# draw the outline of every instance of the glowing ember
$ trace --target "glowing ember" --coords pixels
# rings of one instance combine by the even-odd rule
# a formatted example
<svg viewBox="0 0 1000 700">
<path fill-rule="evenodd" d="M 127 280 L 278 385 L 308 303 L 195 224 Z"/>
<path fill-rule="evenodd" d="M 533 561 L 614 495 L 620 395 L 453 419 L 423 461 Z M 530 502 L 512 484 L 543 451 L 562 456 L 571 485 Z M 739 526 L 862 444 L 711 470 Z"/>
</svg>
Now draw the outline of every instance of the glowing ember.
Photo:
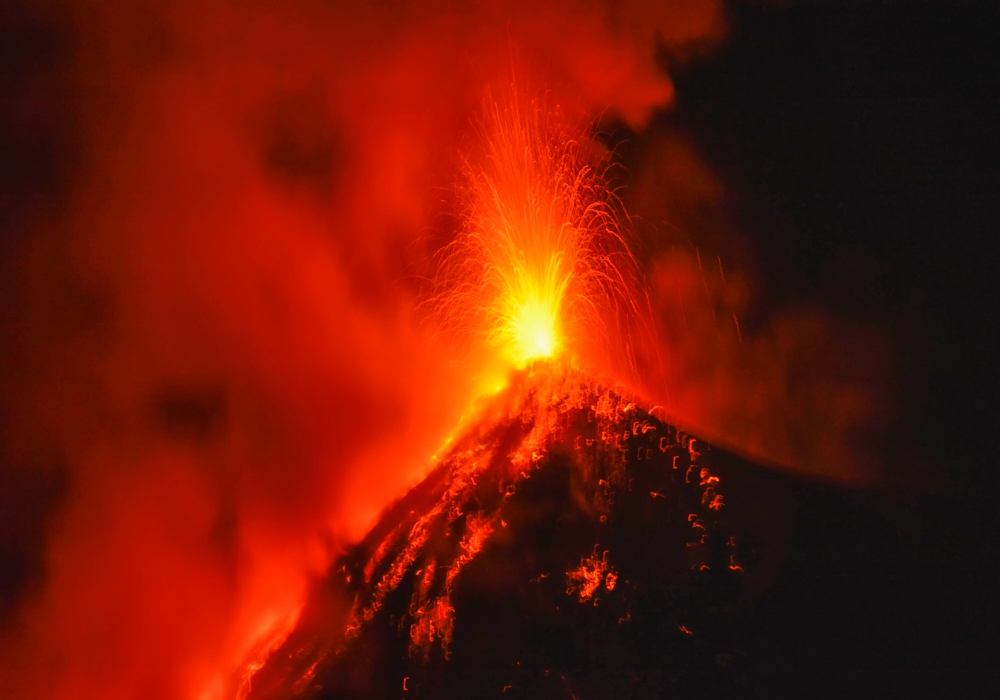
<svg viewBox="0 0 1000 700">
<path fill-rule="evenodd" d="M 603 584 L 607 591 L 612 591 L 616 585 L 617 575 L 609 566 L 607 560 L 607 550 L 599 557 L 596 551 L 590 556 L 581 560 L 580 566 L 567 573 L 567 594 L 578 593 L 580 602 L 585 602 L 593 599 L 596 606 L 597 602 L 596 594 Z"/>
<path fill-rule="evenodd" d="M 548 109 L 544 102 L 524 99 L 514 87 L 508 100 L 487 102 L 482 128 L 484 152 L 475 162 L 468 160 L 465 167 L 463 227 L 457 239 L 444 251 L 437 304 L 446 326 L 471 349 L 486 347 L 508 364 L 521 368 L 534 359 L 555 357 L 567 351 L 579 352 L 602 346 L 621 314 L 636 310 L 634 287 L 635 265 L 619 229 L 613 196 L 602 182 L 601 173 L 587 164 L 585 135 L 574 132 L 564 124 L 558 111 Z"/>
</svg>

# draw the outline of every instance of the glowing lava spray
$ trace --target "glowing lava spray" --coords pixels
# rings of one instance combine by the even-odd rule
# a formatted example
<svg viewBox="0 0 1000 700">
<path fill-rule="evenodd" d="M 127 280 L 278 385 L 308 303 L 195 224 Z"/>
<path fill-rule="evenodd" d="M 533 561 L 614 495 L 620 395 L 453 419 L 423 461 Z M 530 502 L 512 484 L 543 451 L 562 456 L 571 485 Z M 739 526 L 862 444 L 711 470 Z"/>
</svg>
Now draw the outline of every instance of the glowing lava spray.
<svg viewBox="0 0 1000 700">
<path fill-rule="evenodd" d="M 442 251 L 432 308 L 449 337 L 483 369 L 493 391 L 483 403 L 475 401 L 444 447 L 431 472 L 415 490 L 421 502 L 402 506 L 414 519 L 382 529 L 396 516 L 392 506 L 356 550 L 365 554 L 360 567 L 344 558 L 332 570 L 332 587 L 351 603 L 344 616 L 344 637 L 311 628 L 309 612 L 281 649 L 259 677 L 263 662 L 247 664 L 237 697 L 310 697 L 311 688 L 333 687 L 348 675 L 337 664 L 353 664 L 352 656 L 412 582 L 418 581 L 396 629 L 407 650 L 398 656 L 420 666 L 438 653 L 449 656 L 456 624 L 455 580 L 508 525 L 506 512 L 521 485 L 544 464 L 553 445 L 579 462 L 587 479 L 599 474 L 603 491 L 624 480 L 624 441 L 650 433 L 652 417 L 638 411 L 637 404 L 564 361 L 575 357 L 608 371 L 616 358 L 631 362 L 629 330 L 642 320 L 637 265 L 621 232 L 621 208 L 605 181 L 605 166 L 590 165 L 591 142 L 584 133 L 573 132 L 559 111 L 524 97 L 513 87 L 505 100 L 487 100 L 481 126 L 482 152 L 466 156 L 461 190 L 461 225 L 457 237 Z M 617 575 L 587 539 L 579 557 L 574 549 L 566 585 L 582 603 L 616 589 Z M 459 538 L 446 544 L 448 557 L 427 554 L 442 534 Z M 587 492 L 582 498 L 597 498 L 595 509 L 605 523 L 610 501 Z M 393 692 L 417 682 L 416 671 L 393 681 Z M 506 381 L 496 387 L 497 371 L 506 372 Z M 654 448 L 643 443 L 641 451 L 652 458 Z M 587 527 L 577 533 L 589 538 Z"/>
<path fill-rule="evenodd" d="M 590 165 L 591 142 L 583 132 L 573 132 L 557 109 L 549 109 L 542 99 L 527 99 L 513 86 L 504 100 L 487 99 L 480 128 L 483 150 L 479 158 L 465 160 L 460 234 L 442 253 L 436 302 L 446 329 L 471 353 L 480 348 L 509 366 L 522 367 L 532 360 L 569 354 L 595 361 L 594 352 L 608 354 L 629 334 L 624 319 L 638 317 L 636 264 L 623 237 L 617 200 L 605 183 L 606 164 Z"/>
</svg>

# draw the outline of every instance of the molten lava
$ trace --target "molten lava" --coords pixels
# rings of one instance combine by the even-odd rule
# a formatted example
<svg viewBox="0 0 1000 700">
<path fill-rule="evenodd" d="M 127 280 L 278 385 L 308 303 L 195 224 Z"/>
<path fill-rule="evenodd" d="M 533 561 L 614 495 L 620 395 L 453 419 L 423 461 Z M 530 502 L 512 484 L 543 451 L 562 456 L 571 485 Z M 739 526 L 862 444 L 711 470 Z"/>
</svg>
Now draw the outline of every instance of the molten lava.
<svg viewBox="0 0 1000 700">
<path fill-rule="evenodd" d="M 248 698 L 495 697 L 657 697 L 667 690 L 730 683 L 737 669 L 720 668 L 717 659 L 732 657 L 744 598 L 741 542 L 725 531 L 712 450 L 651 414 L 626 395 L 556 361 L 538 361 L 512 375 L 510 385 L 495 396 L 426 479 L 386 512 L 366 538 L 336 561 L 304 611 L 298 627 L 253 679 Z"/>
<path fill-rule="evenodd" d="M 545 686 L 552 667 L 561 667 L 564 690 L 585 682 L 574 673 L 589 649 L 564 640 L 538 644 L 555 627 L 567 638 L 599 629 L 631 654 L 638 629 L 679 663 L 727 652 L 727 623 L 703 619 L 703 609 L 739 598 L 734 539 L 722 536 L 716 518 L 722 503 L 715 477 L 692 438 L 659 420 L 622 392 L 572 367 L 570 359 L 600 360 L 628 346 L 628 318 L 638 316 L 636 265 L 622 236 L 614 196 L 586 160 L 585 138 L 572 132 L 542 101 L 521 99 L 515 89 L 508 100 L 488 103 L 482 126 L 484 153 L 466 162 L 461 231 L 443 253 L 434 307 L 456 341 L 483 357 L 485 368 L 504 367 L 508 379 L 455 434 L 434 471 L 402 501 L 387 511 L 362 543 L 338 560 L 294 631 L 267 665 L 249 670 L 241 693 L 256 697 L 389 697 L 401 691 L 424 697 L 479 697 Z M 690 574 L 714 589 L 703 602 L 698 591 L 683 594 L 681 581 Z M 465 678 L 461 668 L 488 669 L 485 677 Z M 632 675 L 656 683 L 639 660 Z M 658 550 L 649 554 L 636 544 L 656 540 Z M 694 602 L 663 607 L 668 599 L 683 600 L 688 594 Z M 538 658 L 521 661 L 509 655 L 523 652 Z M 581 603 L 599 613 L 577 612 Z M 692 642 L 692 629 L 707 635 Z"/>
<path fill-rule="evenodd" d="M 477 159 L 466 159 L 461 232 L 443 254 L 436 302 L 444 324 L 466 349 L 488 348 L 493 358 L 520 369 L 533 359 L 556 357 L 567 352 L 592 357 L 594 348 L 606 348 L 605 340 L 617 333 L 618 317 L 636 312 L 635 264 L 622 235 L 614 196 L 604 185 L 601 171 L 588 164 L 586 136 L 567 127 L 558 110 L 549 109 L 543 100 L 528 100 L 514 88 L 505 100 L 488 101 L 480 128 L 484 149 Z"/>
<path fill-rule="evenodd" d="M 587 513 L 605 523 L 613 510 L 613 491 L 629 486 L 624 442 L 642 436 L 638 456 L 653 452 L 651 417 L 625 398 L 570 366 L 570 360 L 602 361 L 619 351 L 631 317 L 638 316 L 637 269 L 622 234 L 616 197 L 605 185 L 602 168 L 588 163 L 588 139 L 539 99 L 531 100 L 513 87 L 504 100 L 488 100 L 480 128 L 483 152 L 466 156 L 461 194 L 461 226 L 455 239 L 443 250 L 432 307 L 438 321 L 498 389 L 455 434 L 438 467 L 416 491 L 430 490 L 431 501 L 422 500 L 401 519 L 386 515 L 364 542 L 363 562 L 353 555 L 334 566 L 341 595 L 354 600 L 346 617 L 327 626 L 319 635 L 327 641 L 303 645 L 301 628 L 283 646 L 296 660 L 290 670 L 278 658 L 258 676 L 260 660 L 247 663 L 237 696 L 244 696 L 254 684 L 257 696 L 310 695 L 318 688 L 333 688 L 342 660 L 368 654 L 366 639 L 385 622 L 386 609 L 408 638 L 406 656 L 428 662 L 438 654 L 450 657 L 457 626 L 455 596 L 467 566 L 475 566 L 495 541 L 506 541 L 524 527 L 514 496 L 540 466 L 552 463 L 554 455 L 569 454 L 587 489 L 573 497 L 588 502 Z M 585 552 L 571 547 L 575 561 L 552 564 L 563 571 L 531 572 L 563 595 L 594 604 L 616 590 L 622 595 L 618 569 L 606 549 L 588 541 Z M 696 531 L 687 521 L 678 521 L 679 533 Z M 409 600 L 400 619 L 400 593 Z M 671 441 L 683 439 L 672 428 Z M 508 378 L 497 387 L 498 373 Z M 586 540 L 592 527 L 579 531 Z M 408 676 L 396 680 L 408 688 Z M 414 676 L 412 684 L 429 687 Z"/>
</svg>

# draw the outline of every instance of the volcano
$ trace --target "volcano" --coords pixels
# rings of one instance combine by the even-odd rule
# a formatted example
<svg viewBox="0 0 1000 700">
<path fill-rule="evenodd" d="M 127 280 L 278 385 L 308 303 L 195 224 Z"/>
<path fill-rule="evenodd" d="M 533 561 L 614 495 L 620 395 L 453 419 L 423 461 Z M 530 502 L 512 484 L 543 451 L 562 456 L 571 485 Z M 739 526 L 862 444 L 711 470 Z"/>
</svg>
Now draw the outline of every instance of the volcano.
<svg viewBox="0 0 1000 700">
<path fill-rule="evenodd" d="M 745 580 L 746 543 L 729 531 L 720 477 L 712 470 L 716 450 L 657 417 L 619 389 L 550 362 L 537 362 L 515 376 L 509 386 L 484 404 L 429 475 L 385 513 L 363 541 L 341 556 L 316 588 L 295 629 L 259 670 L 245 678 L 243 695 L 250 698 L 510 698 L 658 697 L 668 691 L 718 689 L 739 682 L 741 653 L 738 638 L 747 598 Z"/>
</svg>

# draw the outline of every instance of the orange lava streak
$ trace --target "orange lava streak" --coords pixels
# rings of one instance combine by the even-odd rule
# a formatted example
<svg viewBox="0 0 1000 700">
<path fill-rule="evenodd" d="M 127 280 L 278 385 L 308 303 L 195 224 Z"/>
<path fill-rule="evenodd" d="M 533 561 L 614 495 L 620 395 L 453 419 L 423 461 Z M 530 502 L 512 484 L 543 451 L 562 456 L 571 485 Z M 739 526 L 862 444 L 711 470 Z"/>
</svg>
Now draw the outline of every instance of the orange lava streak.
<svg viewBox="0 0 1000 700">
<path fill-rule="evenodd" d="M 607 550 L 599 557 L 596 548 L 590 557 L 582 559 L 580 566 L 567 572 L 567 595 L 578 593 L 580 603 L 593 599 L 596 606 L 597 600 L 595 596 L 602 584 L 608 592 L 614 590 L 617 580 L 617 573 L 607 563 Z"/>
<path fill-rule="evenodd" d="M 523 367 L 531 360 L 580 351 L 582 344 L 598 345 L 621 329 L 611 327 L 621 310 L 636 310 L 633 280 L 635 265 L 619 229 L 614 197 L 605 186 L 600 173 L 586 163 L 590 140 L 566 126 L 558 110 L 549 110 L 542 100 L 526 100 L 513 88 L 507 101 L 488 100 L 481 126 L 484 149 L 479 160 L 466 159 L 461 233 L 443 254 L 438 301 L 448 328 L 472 347 L 487 347 L 496 358 L 513 367 Z"/>
</svg>

